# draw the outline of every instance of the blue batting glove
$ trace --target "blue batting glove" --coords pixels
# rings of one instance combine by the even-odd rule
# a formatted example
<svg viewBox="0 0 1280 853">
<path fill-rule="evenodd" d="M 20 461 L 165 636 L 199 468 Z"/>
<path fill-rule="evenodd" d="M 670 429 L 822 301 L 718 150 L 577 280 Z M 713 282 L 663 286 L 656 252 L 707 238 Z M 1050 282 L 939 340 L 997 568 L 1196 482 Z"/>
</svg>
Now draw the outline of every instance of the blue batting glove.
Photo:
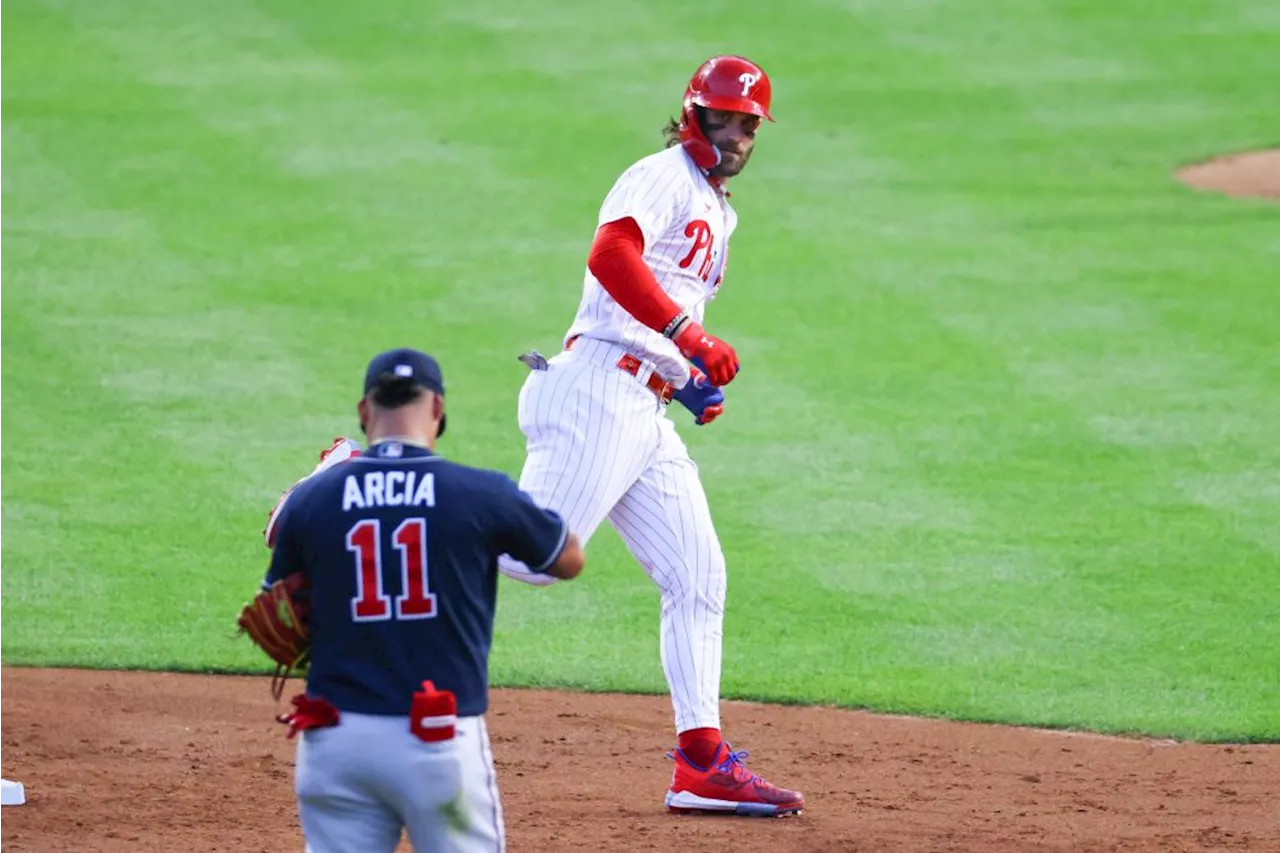
<svg viewBox="0 0 1280 853">
<path fill-rule="evenodd" d="M 698 369 L 693 369 L 689 380 L 684 387 L 673 393 L 673 399 L 679 402 L 693 414 L 697 425 L 709 424 L 723 413 L 725 397 L 723 389 L 712 384 L 708 378 Z"/>
</svg>

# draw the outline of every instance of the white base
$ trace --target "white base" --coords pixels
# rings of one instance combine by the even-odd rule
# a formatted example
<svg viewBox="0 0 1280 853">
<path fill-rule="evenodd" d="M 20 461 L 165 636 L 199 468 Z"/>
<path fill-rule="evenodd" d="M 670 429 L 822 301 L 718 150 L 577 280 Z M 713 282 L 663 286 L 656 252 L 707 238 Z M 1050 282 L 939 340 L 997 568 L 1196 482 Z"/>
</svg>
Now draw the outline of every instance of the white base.
<svg viewBox="0 0 1280 853">
<path fill-rule="evenodd" d="M 6 806 L 15 805 L 23 805 L 25 802 L 25 795 L 24 786 L 20 783 L 8 780 L 0 780 L 0 805 Z"/>
</svg>

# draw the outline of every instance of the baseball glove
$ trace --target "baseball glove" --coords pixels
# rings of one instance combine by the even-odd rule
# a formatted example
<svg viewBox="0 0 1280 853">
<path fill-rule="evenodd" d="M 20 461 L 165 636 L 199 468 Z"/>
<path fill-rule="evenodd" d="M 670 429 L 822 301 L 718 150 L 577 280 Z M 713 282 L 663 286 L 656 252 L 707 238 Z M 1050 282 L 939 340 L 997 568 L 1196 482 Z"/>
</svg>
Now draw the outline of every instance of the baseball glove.
<svg viewBox="0 0 1280 853">
<path fill-rule="evenodd" d="M 276 582 L 256 595 L 242 610 L 238 623 L 241 633 L 247 634 L 277 665 L 272 681 L 272 695 L 277 701 L 281 698 L 286 683 L 294 670 L 305 668 L 310 652 L 310 639 L 307 621 L 311 609 L 305 594 L 307 586 L 301 573 L 296 573 Z"/>
</svg>

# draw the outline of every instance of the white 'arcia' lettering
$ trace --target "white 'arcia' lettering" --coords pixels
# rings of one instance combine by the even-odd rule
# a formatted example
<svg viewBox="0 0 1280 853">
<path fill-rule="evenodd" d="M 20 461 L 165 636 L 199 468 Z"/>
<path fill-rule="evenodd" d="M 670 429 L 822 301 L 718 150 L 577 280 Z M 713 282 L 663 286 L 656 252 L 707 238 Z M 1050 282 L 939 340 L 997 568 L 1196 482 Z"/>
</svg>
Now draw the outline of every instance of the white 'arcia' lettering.
<svg viewBox="0 0 1280 853">
<path fill-rule="evenodd" d="M 404 485 L 405 477 L 405 472 L 396 470 L 386 472 L 386 504 L 390 506 L 399 506 L 405 503 Z"/>
<path fill-rule="evenodd" d="M 372 471 L 365 474 L 365 501 L 368 506 L 381 506 L 385 505 L 384 496 L 384 474 L 380 471 Z"/>
<path fill-rule="evenodd" d="M 343 503 L 343 511 L 348 512 L 354 509 L 362 509 L 366 508 L 362 491 L 358 483 L 356 475 L 349 475 L 345 480 L 344 486 Z"/>
<path fill-rule="evenodd" d="M 356 475 L 348 475 L 344 482 L 342 510 L 346 512 L 356 509 L 366 509 L 386 506 L 435 507 L 434 475 L 430 473 L 422 475 L 420 481 L 416 471 L 364 472 L 362 484 Z"/>
<path fill-rule="evenodd" d="M 412 506 L 422 506 L 435 507 L 434 479 L 434 475 L 430 473 L 426 473 L 413 496 Z"/>
</svg>

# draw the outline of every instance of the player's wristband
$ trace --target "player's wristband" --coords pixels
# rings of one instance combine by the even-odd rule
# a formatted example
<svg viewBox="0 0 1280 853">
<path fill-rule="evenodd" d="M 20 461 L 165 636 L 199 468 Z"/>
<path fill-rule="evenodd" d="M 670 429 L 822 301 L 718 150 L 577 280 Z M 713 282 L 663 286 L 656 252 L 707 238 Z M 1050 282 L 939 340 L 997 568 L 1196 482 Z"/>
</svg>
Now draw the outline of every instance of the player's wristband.
<svg viewBox="0 0 1280 853">
<path fill-rule="evenodd" d="M 684 328 L 692 320 L 686 312 L 679 312 L 667 325 L 661 333 L 668 339 L 674 339 Z"/>
</svg>

